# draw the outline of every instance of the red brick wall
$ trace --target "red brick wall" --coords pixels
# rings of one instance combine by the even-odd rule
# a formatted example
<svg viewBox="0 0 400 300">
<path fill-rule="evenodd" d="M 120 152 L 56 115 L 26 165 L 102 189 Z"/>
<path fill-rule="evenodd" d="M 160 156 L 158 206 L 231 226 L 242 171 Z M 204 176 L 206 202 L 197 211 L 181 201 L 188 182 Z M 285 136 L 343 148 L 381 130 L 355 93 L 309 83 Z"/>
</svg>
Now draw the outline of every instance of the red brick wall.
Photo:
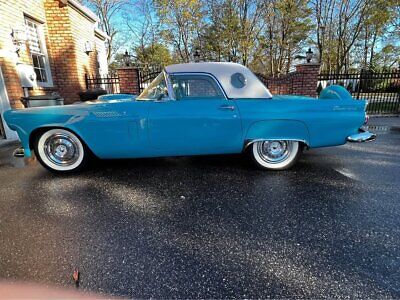
<svg viewBox="0 0 400 300">
<path fill-rule="evenodd" d="M 72 103 L 79 100 L 78 92 L 86 90 L 85 79 L 85 74 L 97 74 L 96 53 L 94 39 L 94 22 L 83 15 L 71 6 L 55 0 L 44 0 L 45 5 L 46 17 L 48 23 L 50 51 L 53 58 L 55 69 L 55 81 L 58 87 L 58 92 L 64 99 L 66 104 Z M 84 46 L 86 41 L 92 42 L 94 51 L 88 53 L 84 52 Z"/>
<path fill-rule="evenodd" d="M 69 18 L 68 6 L 64 5 L 58 1 L 52 0 L 44 0 L 45 11 L 48 29 L 48 38 L 49 42 L 48 47 L 48 51 L 52 58 L 54 68 L 53 81 L 58 87 L 57 92 L 64 98 L 67 103 L 72 99 L 76 100 L 76 91 L 80 91 L 80 86 L 77 82 L 77 76 L 76 72 L 77 66 L 76 55 L 73 46 L 73 42 L 71 26 Z"/>
<path fill-rule="evenodd" d="M 286 94 L 303 95 L 307 96 L 316 97 L 317 95 L 317 91 L 318 77 L 320 66 L 319 64 L 302 64 L 296 66 L 296 71 L 284 76 L 278 77 L 265 77 L 259 74 L 259 78 L 267 85 L 269 89 L 272 94 Z"/>
<path fill-rule="evenodd" d="M 14 1 L 0 1 L 0 64 L 4 77 L 7 93 L 10 101 L 10 105 L 15 108 L 22 108 L 23 106 L 19 99 L 23 96 L 23 91 L 21 87 L 20 82 L 16 68 L 16 63 L 32 64 L 28 45 L 23 45 L 17 57 L 11 36 L 12 29 L 24 29 L 25 27 L 24 21 L 26 16 L 42 24 L 43 32 L 46 38 L 48 34 L 46 22 L 46 17 L 44 11 L 43 1 L 12 0 Z M 37 87 L 29 91 L 31 95 L 42 94 L 47 90 L 51 91 L 52 89 Z M 49 54 L 50 66 L 52 65 L 50 56 Z M 53 67 L 51 66 L 51 71 L 54 71 Z M 46 39 L 46 44 L 48 44 L 48 39 Z"/>
<path fill-rule="evenodd" d="M 119 76 L 120 93 L 135 94 L 139 94 L 139 86 L 138 69 L 133 67 L 127 67 L 125 68 L 121 68 L 117 70 L 118 78 Z"/>
<path fill-rule="evenodd" d="M 58 0 L 37 0 L 33 1 L 21 0 L 0 1 L 0 66 L 2 70 L 11 106 L 15 108 L 23 108 L 20 99 L 23 95 L 23 90 L 21 86 L 17 71 L 17 63 L 32 64 L 28 45 L 22 48 L 18 57 L 15 52 L 11 36 L 12 29 L 25 29 L 24 18 L 27 16 L 42 24 L 53 82 L 53 87 L 39 87 L 29 89 L 29 95 L 47 94 L 53 92 L 57 92 L 65 99 L 65 103 L 71 103 L 79 99 L 77 92 L 85 90 L 85 73 L 93 75 L 97 74 L 96 39 L 94 31 L 95 21 L 79 11 L 76 7 Z M 84 53 L 84 45 L 86 41 L 93 43 L 93 52 Z"/>
<path fill-rule="evenodd" d="M 71 97 L 74 100 L 78 100 L 77 92 L 86 90 L 85 78 L 85 74 L 93 75 L 98 75 L 97 64 L 97 55 L 94 31 L 94 22 L 85 17 L 73 7 L 69 6 L 68 8 L 69 12 L 70 26 L 71 26 L 74 49 L 76 66 L 76 76 L 73 80 L 79 88 L 79 91 L 70 91 L 75 93 L 75 98 Z M 92 46 L 93 51 L 87 53 L 84 51 L 86 42 L 89 42 Z"/>
</svg>

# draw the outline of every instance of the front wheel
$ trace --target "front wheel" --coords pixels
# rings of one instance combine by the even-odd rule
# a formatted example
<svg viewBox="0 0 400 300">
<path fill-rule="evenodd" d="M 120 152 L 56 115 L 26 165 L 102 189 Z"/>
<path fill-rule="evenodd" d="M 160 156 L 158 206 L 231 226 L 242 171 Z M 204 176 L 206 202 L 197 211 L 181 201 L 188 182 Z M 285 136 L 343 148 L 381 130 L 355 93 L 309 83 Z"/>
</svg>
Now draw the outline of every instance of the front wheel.
<svg viewBox="0 0 400 300">
<path fill-rule="evenodd" d="M 35 154 L 42 165 L 50 171 L 61 173 L 65 173 L 75 171 L 83 167 L 87 160 L 87 152 L 82 142 L 76 135 L 69 131 L 62 129 L 51 129 L 42 133 L 37 138 L 34 146 Z"/>
<path fill-rule="evenodd" d="M 303 148 L 301 143 L 297 141 L 281 140 L 266 140 L 264 141 L 259 141 L 255 142 L 250 146 L 252 147 L 251 152 L 253 159 L 258 166 L 264 169 L 277 170 L 283 170 L 287 169 L 291 167 L 296 163 L 300 156 Z"/>
</svg>

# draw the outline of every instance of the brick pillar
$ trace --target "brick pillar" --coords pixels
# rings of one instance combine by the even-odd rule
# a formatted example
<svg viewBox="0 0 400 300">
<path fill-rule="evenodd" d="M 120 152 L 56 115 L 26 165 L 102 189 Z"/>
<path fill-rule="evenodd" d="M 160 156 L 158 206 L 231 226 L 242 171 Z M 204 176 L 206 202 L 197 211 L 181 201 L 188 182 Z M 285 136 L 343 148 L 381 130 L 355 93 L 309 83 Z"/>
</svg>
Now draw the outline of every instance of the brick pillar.
<svg viewBox="0 0 400 300">
<path fill-rule="evenodd" d="M 120 93 L 133 94 L 139 94 L 139 70 L 135 67 L 123 67 L 125 68 L 121 68 L 117 69 L 117 73 L 119 78 L 120 92 Z"/>
<path fill-rule="evenodd" d="M 317 95 L 318 76 L 320 68 L 320 64 L 310 63 L 302 64 L 296 66 L 296 70 L 297 76 L 293 80 L 293 94 L 300 95 L 304 95 L 314 97 L 318 96 Z"/>
<path fill-rule="evenodd" d="M 67 6 L 66 1 L 44 0 L 44 4 L 48 31 L 48 50 L 51 61 L 53 80 L 54 85 L 58 87 L 57 91 L 63 97 L 66 104 L 69 104 L 79 100 L 78 92 L 85 90 L 85 86 L 79 82 L 78 65 L 77 48 L 74 41 L 68 5 Z"/>
</svg>

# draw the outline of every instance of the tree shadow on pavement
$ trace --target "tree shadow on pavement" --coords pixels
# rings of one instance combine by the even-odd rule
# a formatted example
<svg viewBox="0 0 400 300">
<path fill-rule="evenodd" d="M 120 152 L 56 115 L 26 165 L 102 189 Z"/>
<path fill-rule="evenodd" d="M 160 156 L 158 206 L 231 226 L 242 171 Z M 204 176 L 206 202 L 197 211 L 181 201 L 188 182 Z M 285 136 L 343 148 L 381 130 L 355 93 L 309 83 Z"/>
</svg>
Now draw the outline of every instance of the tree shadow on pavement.
<svg viewBox="0 0 400 300">
<path fill-rule="evenodd" d="M 291 171 L 269 172 L 256 170 L 241 156 L 223 156 L 105 161 L 99 162 L 90 170 L 79 175 L 57 176 L 42 172 L 26 188 L 34 191 L 30 194 L 23 194 L 19 200 L 18 218 L 30 218 L 31 229 L 24 229 L 24 240 L 18 246 L 31 245 L 20 254 L 33 269 L 47 263 L 47 267 L 35 280 L 66 285 L 69 281 L 62 275 L 77 264 L 82 272 L 81 288 L 121 296 L 144 298 L 199 298 L 366 297 L 399 297 L 399 277 L 392 259 L 397 254 L 396 244 L 390 244 L 395 236 L 388 238 L 380 236 L 383 229 L 378 220 L 368 219 L 376 195 L 363 195 L 363 184 L 319 164 L 303 160 Z M 15 276 L 35 277 L 32 271 L 22 273 L 23 266 L 15 265 Z M 27 220 L 14 221 L 21 230 Z M 386 211 L 377 212 L 378 218 L 387 218 Z M 45 244 L 50 249 L 40 250 Z M 32 206 L 35 210 L 32 218 Z"/>
</svg>

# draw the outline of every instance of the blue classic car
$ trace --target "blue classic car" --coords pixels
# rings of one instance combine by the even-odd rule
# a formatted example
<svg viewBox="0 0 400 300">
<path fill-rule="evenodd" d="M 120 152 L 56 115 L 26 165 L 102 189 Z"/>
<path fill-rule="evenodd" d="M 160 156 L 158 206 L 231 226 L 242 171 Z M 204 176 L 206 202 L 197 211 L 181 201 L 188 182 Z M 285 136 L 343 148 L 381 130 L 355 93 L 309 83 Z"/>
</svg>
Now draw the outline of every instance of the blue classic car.
<svg viewBox="0 0 400 300">
<path fill-rule="evenodd" d="M 74 171 L 83 167 L 91 155 L 106 159 L 217 154 L 240 153 L 247 150 L 260 168 L 280 170 L 289 168 L 297 161 L 304 148 L 314 148 L 341 145 L 349 142 L 360 142 L 374 140 L 375 134 L 360 130 L 366 118 L 366 101 L 353 99 L 345 89 L 339 86 L 330 86 L 322 91 L 319 99 L 301 96 L 272 96 L 263 83 L 246 67 L 233 63 L 191 63 L 168 66 L 137 98 L 130 95 L 105 96 L 96 101 L 71 105 L 6 111 L 3 116 L 11 130 L 16 130 L 24 148 L 25 156 L 31 156 L 32 149 L 43 166 L 52 171 L 61 172 Z"/>
</svg>

